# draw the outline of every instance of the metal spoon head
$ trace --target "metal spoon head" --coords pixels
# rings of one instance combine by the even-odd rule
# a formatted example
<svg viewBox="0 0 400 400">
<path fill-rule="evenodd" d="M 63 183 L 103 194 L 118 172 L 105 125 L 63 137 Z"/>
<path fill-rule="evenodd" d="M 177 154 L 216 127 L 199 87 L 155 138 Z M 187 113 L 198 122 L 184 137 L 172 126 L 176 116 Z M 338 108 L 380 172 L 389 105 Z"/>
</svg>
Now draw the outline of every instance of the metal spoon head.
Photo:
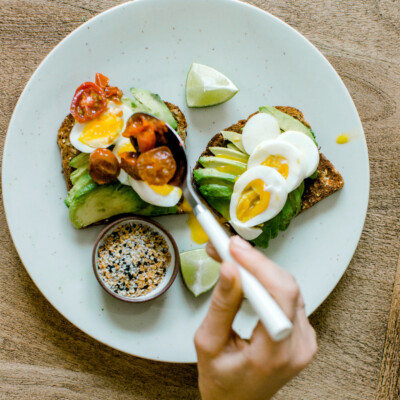
<svg viewBox="0 0 400 400">
<path fill-rule="evenodd" d="M 160 121 L 164 123 L 168 130 L 163 135 L 165 139 L 166 143 L 156 143 L 157 147 L 163 145 L 169 148 L 175 160 L 176 164 L 176 171 L 174 176 L 168 183 L 175 186 L 183 187 L 187 178 L 188 170 L 188 163 L 184 143 L 177 132 L 168 124 L 163 121 L 155 116 L 147 113 L 141 112 L 137 112 L 132 115 L 129 120 L 133 122 L 143 117 L 150 120 L 152 119 Z"/>
</svg>

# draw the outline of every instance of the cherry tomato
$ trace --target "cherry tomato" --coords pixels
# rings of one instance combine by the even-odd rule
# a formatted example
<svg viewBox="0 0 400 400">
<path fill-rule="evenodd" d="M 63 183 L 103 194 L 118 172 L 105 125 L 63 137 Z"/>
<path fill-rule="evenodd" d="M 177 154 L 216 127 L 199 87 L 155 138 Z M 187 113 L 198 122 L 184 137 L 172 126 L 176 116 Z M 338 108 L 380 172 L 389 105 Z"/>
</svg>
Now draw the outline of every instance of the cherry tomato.
<svg viewBox="0 0 400 400">
<path fill-rule="evenodd" d="M 156 185 L 162 185 L 168 183 L 173 177 L 176 171 L 176 162 L 169 148 L 165 146 L 161 146 L 141 154 L 138 158 L 137 165 L 138 173 L 142 180 L 143 180 L 149 184 Z"/>
<path fill-rule="evenodd" d="M 75 93 L 71 104 L 70 111 L 74 118 L 80 123 L 86 122 L 95 118 L 105 111 L 107 106 L 106 96 L 103 90 L 98 86 L 92 82 L 86 82 L 79 86 Z"/>
<path fill-rule="evenodd" d="M 137 164 L 138 157 L 137 153 L 133 152 L 125 152 L 120 155 L 121 161 L 121 168 L 129 175 L 135 179 L 139 180 L 141 179 L 138 173 Z"/>
<path fill-rule="evenodd" d="M 143 153 L 150 150 L 154 148 L 159 141 L 158 139 L 160 135 L 163 135 L 168 129 L 164 122 L 152 117 L 146 117 L 143 115 L 134 115 L 128 120 L 126 129 L 123 133 L 123 137 L 130 137 L 133 145 L 141 153 Z M 166 144 L 162 142 L 161 144 Z"/>
<path fill-rule="evenodd" d="M 98 85 L 104 92 L 107 98 L 117 103 L 121 103 L 120 98 L 122 97 L 123 93 L 118 87 L 113 87 L 109 86 L 109 78 L 100 73 L 96 73 L 95 80 L 96 85 Z"/>
<path fill-rule="evenodd" d="M 120 172 L 120 165 L 116 157 L 110 150 L 101 148 L 97 148 L 90 156 L 89 161 L 89 174 L 94 181 L 99 184 L 105 184 L 110 182 L 117 178 Z"/>
</svg>

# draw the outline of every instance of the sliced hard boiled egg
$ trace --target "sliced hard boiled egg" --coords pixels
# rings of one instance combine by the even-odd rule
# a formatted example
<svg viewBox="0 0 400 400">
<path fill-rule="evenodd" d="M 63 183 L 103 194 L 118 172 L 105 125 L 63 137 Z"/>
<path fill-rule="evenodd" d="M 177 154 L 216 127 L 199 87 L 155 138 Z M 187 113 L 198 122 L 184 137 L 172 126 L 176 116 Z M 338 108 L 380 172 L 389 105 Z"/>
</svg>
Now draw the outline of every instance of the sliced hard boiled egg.
<svg viewBox="0 0 400 400">
<path fill-rule="evenodd" d="M 275 117 L 269 114 L 265 113 L 259 113 L 251 117 L 245 125 L 242 132 L 242 142 L 245 149 L 248 154 L 252 154 L 258 145 L 264 141 L 276 139 L 280 134 L 280 130 L 279 125 Z"/>
<path fill-rule="evenodd" d="M 140 198 L 148 203 L 156 206 L 167 207 L 172 207 L 176 205 L 179 201 L 182 195 L 181 189 L 175 186 L 166 184 L 164 185 L 150 185 L 144 181 L 137 180 L 129 176 L 128 175 L 129 182 L 132 188 L 136 191 Z"/>
<path fill-rule="evenodd" d="M 248 162 L 248 169 L 261 165 L 273 168 L 285 179 L 288 192 L 290 192 L 298 187 L 305 177 L 303 159 L 304 158 L 301 152 L 291 144 L 284 141 L 271 140 L 261 143 L 251 155 Z"/>
<path fill-rule="evenodd" d="M 136 152 L 136 151 L 129 138 L 126 138 L 122 136 L 120 136 L 116 143 L 114 148 L 113 151 L 112 151 L 119 161 L 121 161 L 121 154 L 125 152 Z M 129 178 L 128 180 L 129 175 L 122 169 L 121 169 L 119 174 L 118 179 L 121 183 L 126 185 L 130 185 Z"/>
<path fill-rule="evenodd" d="M 77 149 L 85 153 L 91 153 L 97 148 L 106 148 L 115 143 L 122 131 L 124 131 L 127 121 L 132 114 L 132 110 L 128 107 L 122 104 L 117 104 L 113 102 L 109 101 L 107 110 L 96 118 L 85 123 L 80 123 L 76 122 L 71 131 L 70 136 L 71 144 Z"/>
<path fill-rule="evenodd" d="M 231 221 L 229 221 L 230 224 L 239 235 L 243 238 L 247 240 L 253 240 L 257 238 L 262 232 L 262 229 L 255 227 L 246 227 L 239 223 Z"/>
<path fill-rule="evenodd" d="M 287 131 L 280 134 L 277 140 L 286 142 L 291 144 L 299 150 L 300 150 L 303 155 L 304 173 L 306 178 L 313 174 L 316 170 L 318 166 L 320 156 L 317 147 L 311 138 L 310 138 L 305 134 L 301 132 L 297 131 Z"/>
<path fill-rule="evenodd" d="M 277 215 L 282 209 L 286 201 L 288 193 L 287 186 L 284 178 L 274 168 L 263 166 L 257 166 L 248 170 L 239 177 L 234 186 L 230 204 L 230 214 L 232 223 L 239 225 L 244 228 L 249 228 L 267 221 Z"/>
</svg>

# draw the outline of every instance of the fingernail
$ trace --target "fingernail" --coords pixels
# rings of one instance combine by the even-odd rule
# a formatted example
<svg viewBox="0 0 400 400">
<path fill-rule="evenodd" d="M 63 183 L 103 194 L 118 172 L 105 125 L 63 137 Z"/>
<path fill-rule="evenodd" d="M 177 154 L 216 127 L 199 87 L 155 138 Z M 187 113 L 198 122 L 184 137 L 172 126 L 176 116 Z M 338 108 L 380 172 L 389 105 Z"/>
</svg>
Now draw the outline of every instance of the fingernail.
<svg viewBox="0 0 400 400">
<path fill-rule="evenodd" d="M 221 265 L 220 272 L 220 284 L 222 289 L 227 291 L 231 289 L 233 284 L 233 281 L 232 276 L 230 272 L 228 264 L 224 263 Z"/>
<path fill-rule="evenodd" d="M 237 248 L 244 250 L 248 250 L 252 248 L 252 247 L 249 243 L 238 236 L 235 236 L 231 238 L 231 240 L 232 244 Z"/>
</svg>

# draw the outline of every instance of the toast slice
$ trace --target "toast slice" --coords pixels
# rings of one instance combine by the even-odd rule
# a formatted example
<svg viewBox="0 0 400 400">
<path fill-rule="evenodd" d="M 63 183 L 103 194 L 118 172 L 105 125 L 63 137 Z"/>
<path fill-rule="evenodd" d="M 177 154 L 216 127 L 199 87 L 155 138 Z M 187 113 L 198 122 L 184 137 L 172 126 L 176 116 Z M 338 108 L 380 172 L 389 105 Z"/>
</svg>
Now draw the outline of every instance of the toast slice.
<svg viewBox="0 0 400 400">
<path fill-rule="evenodd" d="M 70 177 L 74 169 L 69 164 L 71 160 L 81 152 L 72 145 L 70 141 L 70 133 L 76 121 L 70 113 L 65 118 L 58 131 L 57 139 L 57 143 L 61 153 L 62 168 L 62 172 L 64 175 L 67 189 L 68 191 L 73 187 Z M 165 102 L 165 103 L 173 115 L 177 122 L 178 126 L 177 130 L 182 140 L 185 142 L 187 131 L 187 124 L 186 119 L 179 107 L 171 103 Z M 178 209 L 178 214 L 188 212 L 183 205 L 183 198 L 177 205 Z M 93 225 L 108 223 L 111 219 L 99 221 Z"/>
<path fill-rule="evenodd" d="M 301 199 L 301 206 L 300 213 L 342 188 L 344 184 L 343 178 L 330 161 L 320 152 L 320 158 L 318 168 L 318 175 L 316 179 L 306 179 L 304 182 L 304 192 Z M 224 139 L 222 134 L 218 133 L 210 140 L 205 150 L 200 156 L 211 156 L 213 155 L 209 148 L 212 147 L 226 147 L 229 142 Z M 298 120 L 311 129 L 309 124 L 305 119 L 303 113 L 299 110 L 293 107 L 281 106 L 274 106 L 280 111 L 285 113 Z M 237 234 L 227 220 L 207 203 L 207 200 L 202 196 L 194 179 L 193 184 L 196 189 L 198 194 L 203 198 L 205 203 L 218 219 L 220 223 L 224 225 L 227 230 L 233 234 Z M 223 130 L 232 131 L 241 134 L 243 128 L 249 119 L 258 112 L 252 114 L 246 119 L 240 120 L 236 123 Z M 198 161 L 194 169 L 203 168 Z"/>
</svg>

